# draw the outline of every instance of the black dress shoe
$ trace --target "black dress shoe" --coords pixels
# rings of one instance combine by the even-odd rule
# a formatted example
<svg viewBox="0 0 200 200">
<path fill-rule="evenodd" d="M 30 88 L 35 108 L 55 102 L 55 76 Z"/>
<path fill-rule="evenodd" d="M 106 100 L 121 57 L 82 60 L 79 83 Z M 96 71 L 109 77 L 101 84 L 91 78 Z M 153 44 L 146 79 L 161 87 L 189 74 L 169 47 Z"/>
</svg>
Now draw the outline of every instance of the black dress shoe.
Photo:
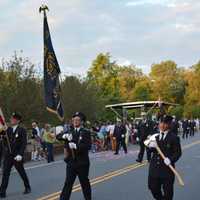
<svg viewBox="0 0 200 200">
<path fill-rule="evenodd" d="M 0 194 L 0 198 L 6 198 L 6 193 L 5 192 L 1 192 Z"/>
<path fill-rule="evenodd" d="M 114 153 L 114 155 L 118 155 L 120 153 Z"/>
<path fill-rule="evenodd" d="M 136 162 L 142 163 L 142 160 L 138 159 L 136 159 Z"/>
<path fill-rule="evenodd" d="M 25 192 L 24 190 L 23 194 L 27 194 L 31 193 L 31 188 L 25 188 Z"/>
</svg>

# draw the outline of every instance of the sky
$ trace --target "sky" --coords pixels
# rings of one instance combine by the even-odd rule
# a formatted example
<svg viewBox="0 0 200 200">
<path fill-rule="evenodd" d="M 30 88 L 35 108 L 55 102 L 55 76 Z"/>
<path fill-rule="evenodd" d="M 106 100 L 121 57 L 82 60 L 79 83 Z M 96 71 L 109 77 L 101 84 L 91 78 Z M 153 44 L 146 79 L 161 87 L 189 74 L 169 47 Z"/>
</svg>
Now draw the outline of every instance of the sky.
<svg viewBox="0 0 200 200">
<path fill-rule="evenodd" d="M 180 67 L 185 66 L 190 66 L 196 63 L 200 60 L 200 0 L 64 0 L 43 0 L 0 0 L 0 5 L 1 9 L 0 16 L 0 58 L 10 58 L 15 51 L 23 50 L 23 56 L 28 58 L 39 67 L 43 62 L 43 16 L 38 11 L 41 4 L 44 3 L 49 6 L 48 18 L 53 45 L 63 74 L 76 74 L 85 75 L 92 62 L 100 52 L 110 52 L 112 59 L 116 61 L 120 64 L 133 64 L 140 68 L 146 73 L 150 72 L 150 68 L 153 63 L 158 63 L 164 60 L 174 60 Z"/>
</svg>

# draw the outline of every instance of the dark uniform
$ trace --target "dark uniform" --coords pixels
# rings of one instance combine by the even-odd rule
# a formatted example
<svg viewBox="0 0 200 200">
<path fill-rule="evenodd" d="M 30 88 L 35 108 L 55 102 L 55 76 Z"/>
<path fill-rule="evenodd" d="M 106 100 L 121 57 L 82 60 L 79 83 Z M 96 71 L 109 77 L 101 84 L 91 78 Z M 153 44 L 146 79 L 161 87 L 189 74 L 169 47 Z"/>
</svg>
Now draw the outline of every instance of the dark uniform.
<svg viewBox="0 0 200 200">
<path fill-rule="evenodd" d="M 174 120 L 171 125 L 171 132 L 172 132 L 177 135 L 178 135 L 178 133 L 179 125 L 178 120 L 174 119 Z"/>
<path fill-rule="evenodd" d="M 89 176 L 89 169 L 90 165 L 89 156 L 89 151 L 91 148 L 91 136 L 90 131 L 82 127 L 81 127 L 79 131 L 75 129 L 71 130 L 69 134 L 72 134 L 72 138 L 71 142 L 75 143 L 77 145 L 77 149 L 73 149 L 74 153 L 74 157 L 72 151 L 69 147 L 69 141 L 65 141 L 65 146 L 67 154 L 65 158 L 65 162 L 67 163 L 66 172 L 66 177 L 64 186 L 61 193 L 60 200 L 69 200 L 71 195 L 73 185 L 77 176 L 78 176 L 83 192 L 85 199 L 86 200 L 91 200 L 91 188 L 88 176 Z M 62 140 L 62 135 L 58 136 L 57 135 L 57 139 Z"/>
<path fill-rule="evenodd" d="M 142 162 L 145 150 L 145 149 L 146 148 L 147 156 L 147 160 L 150 161 L 151 157 L 151 153 L 147 147 L 146 147 L 145 147 L 144 142 L 147 139 L 148 135 L 154 134 L 153 133 L 153 126 L 152 128 L 153 123 L 148 122 L 150 121 L 144 120 L 146 121 L 141 121 L 138 126 L 138 133 L 140 149 L 137 160 L 136 161 L 138 162 Z"/>
<path fill-rule="evenodd" d="M 15 159 L 18 155 L 23 157 L 25 149 L 26 149 L 27 141 L 27 137 L 26 130 L 18 125 L 15 131 L 13 133 L 13 128 L 11 127 L 10 126 L 7 130 L 7 134 L 9 139 L 11 150 L 11 152 L 10 152 L 7 141 L 6 137 L 4 136 L 3 140 L 4 150 L 4 154 L 3 171 L 2 182 L 0 188 L 0 197 L 2 198 L 6 196 L 6 190 L 8 185 L 10 173 L 13 166 L 15 166 L 15 167 L 18 172 L 24 183 L 25 189 L 24 194 L 30 193 L 31 190 L 28 178 L 25 171 L 24 166 L 23 159 L 20 161 L 16 161 Z M 15 117 L 22 118 L 16 114 L 13 114 L 13 117 Z"/>
<path fill-rule="evenodd" d="M 189 124 L 188 120 L 183 120 L 182 123 L 183 133 L 182 138 L 185 139 L 183 138 L 188 138 L 189 132 L 190 127 L 189 129 Z"/>
<path fill-rule="evenodd" d="M 190 136 L 194 136 L 195 132 L 195 130 L 196 124 L 194 120 L 191 120 L 189 124 L 190 130 Z"/>
<path fill-rule="evenodd" d="M 116 125 L 114 129 L 113 137 L 117 138 L 116 139 L 116 149 L 115 154 L 116 156 L 119 152 L 120 146 L 122 146 L 124 150 L 125 153 L 127 153 L 127 148 L 125 140 L 126 136 L 126 127 L 122 124 L 120 125 Z"/>
<path fill-rule="evenodd" d="M 158 153 L 156 149 L 153 149 L 153 156 L 152 156 L 149 168 L 149 172 L 148 185 L 150 190 L 151 190 L 153 197 L 157 200 L 172 200 L 173 198 L 173 186 L 175 178 L 174 174 L 173 173 L 170 169 L 164 162 L 160 155 Z M 179 137 L 177 136 L 172 132 L 168 132 L 165 138 L 164 139 L 160 139 L 160 135 L 159 134 L 156 138 L 157 143 L 161 150 L 164 154 L 171 162 L 172 166 L 176 167 L 175 166 L 175 162 L 180 158 L 181 154 L 181 147 Z"/>
</svg>

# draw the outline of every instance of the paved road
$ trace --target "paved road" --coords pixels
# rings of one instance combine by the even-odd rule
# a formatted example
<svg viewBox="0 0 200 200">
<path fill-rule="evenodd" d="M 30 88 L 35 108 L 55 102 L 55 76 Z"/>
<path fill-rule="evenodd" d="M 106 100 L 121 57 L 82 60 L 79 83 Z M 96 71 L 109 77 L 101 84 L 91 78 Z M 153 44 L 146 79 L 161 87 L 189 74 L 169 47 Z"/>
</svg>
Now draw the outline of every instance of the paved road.
<svg viewBox="0 0 200 200">
<path fill-rule="evenodd" d="M 129 152 L 126 156 L 122 151 L 119 156 L 114 156 L 112 152 L 106 152 L 94 154 L 91 154 L 91 170 L 90 174 L 94 200 L 151 200 L 152 198 L 147 186 L 148 164 L 145 162 L 141 165 L 135 162 L 138 150 L 138 146 L 129 146 Z M 34 199 L 42 200 L 54 200 L 58 199 L 58 193 L 63 186 L 65 175 L 65 164 L 59 156 L 57 162 L 50 164 L 46 164 L 42 162 L 38 163 L 30 163 L 26 164 L 27 172 L 30 178 L 33 192 L 29 195 L 22 195 L 23 187 L 22 183 L 17 173 L 12 173 L 9 186 L 7 193 L 7 200 L 36 200 Z M 185 183 L 185 187 L 180 187 L 176 182 L 175 187 L 175 200 L 199 200 L 200 196 L 198 191 L 200 182 L 200 133 L 193 138 L 191 138 L 186 141 L 182 141 L 183 155 L 176 168 L 180 171 L 184 178 Z M 83 199 L 81 191 L 77 181 L 74 188 L 71 200 L 81 200 Z"/>
</svg>

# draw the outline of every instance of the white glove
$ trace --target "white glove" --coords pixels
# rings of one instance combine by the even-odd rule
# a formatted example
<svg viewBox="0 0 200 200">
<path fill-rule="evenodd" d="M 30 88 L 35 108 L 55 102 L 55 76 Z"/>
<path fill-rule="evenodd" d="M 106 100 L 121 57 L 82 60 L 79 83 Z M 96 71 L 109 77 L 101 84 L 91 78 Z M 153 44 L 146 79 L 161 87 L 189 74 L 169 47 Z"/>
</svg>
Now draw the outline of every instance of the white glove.
<svg viewBox="0 0 200 200">
<path fill-rule="evenodd" d="M 149 148 L 156 148 L 157 144 L 155 141 L 151 141 L 148 145 Z"/>
<path fill-rule="evenodd" d="M 77 145 L 75 143 L 71 142 L 69 144 L 69 148 L 72 149 L 77 149 Z"/>
<path fill-rule="evenodd" d="M 21 155 L 17 155 L 14 159 L 18 162 L 22 161 L 22 156 Z"/>
<path fill-rule="evenodd" d="M 164 161 L 165 165 L 169 166 L 171 163 L 170 159 L 169 158 L 165 158 Z"/>
<path fill-rule="evenodd" d="M 65 134 L 61 137 L 65 140 L 71 141 L 72 139 L 72 134 Z"/>
<path fill-rule="evenodd" d="M 137 133 L 139 131 L 136 129 L 134 129 L 134 132 Z"/>
<path fill-rule="evenodd" d="M 69 134 L 63 134 L 62 139 L 66 140 L 68 136 L 67 135 Z"/>
</svg>

